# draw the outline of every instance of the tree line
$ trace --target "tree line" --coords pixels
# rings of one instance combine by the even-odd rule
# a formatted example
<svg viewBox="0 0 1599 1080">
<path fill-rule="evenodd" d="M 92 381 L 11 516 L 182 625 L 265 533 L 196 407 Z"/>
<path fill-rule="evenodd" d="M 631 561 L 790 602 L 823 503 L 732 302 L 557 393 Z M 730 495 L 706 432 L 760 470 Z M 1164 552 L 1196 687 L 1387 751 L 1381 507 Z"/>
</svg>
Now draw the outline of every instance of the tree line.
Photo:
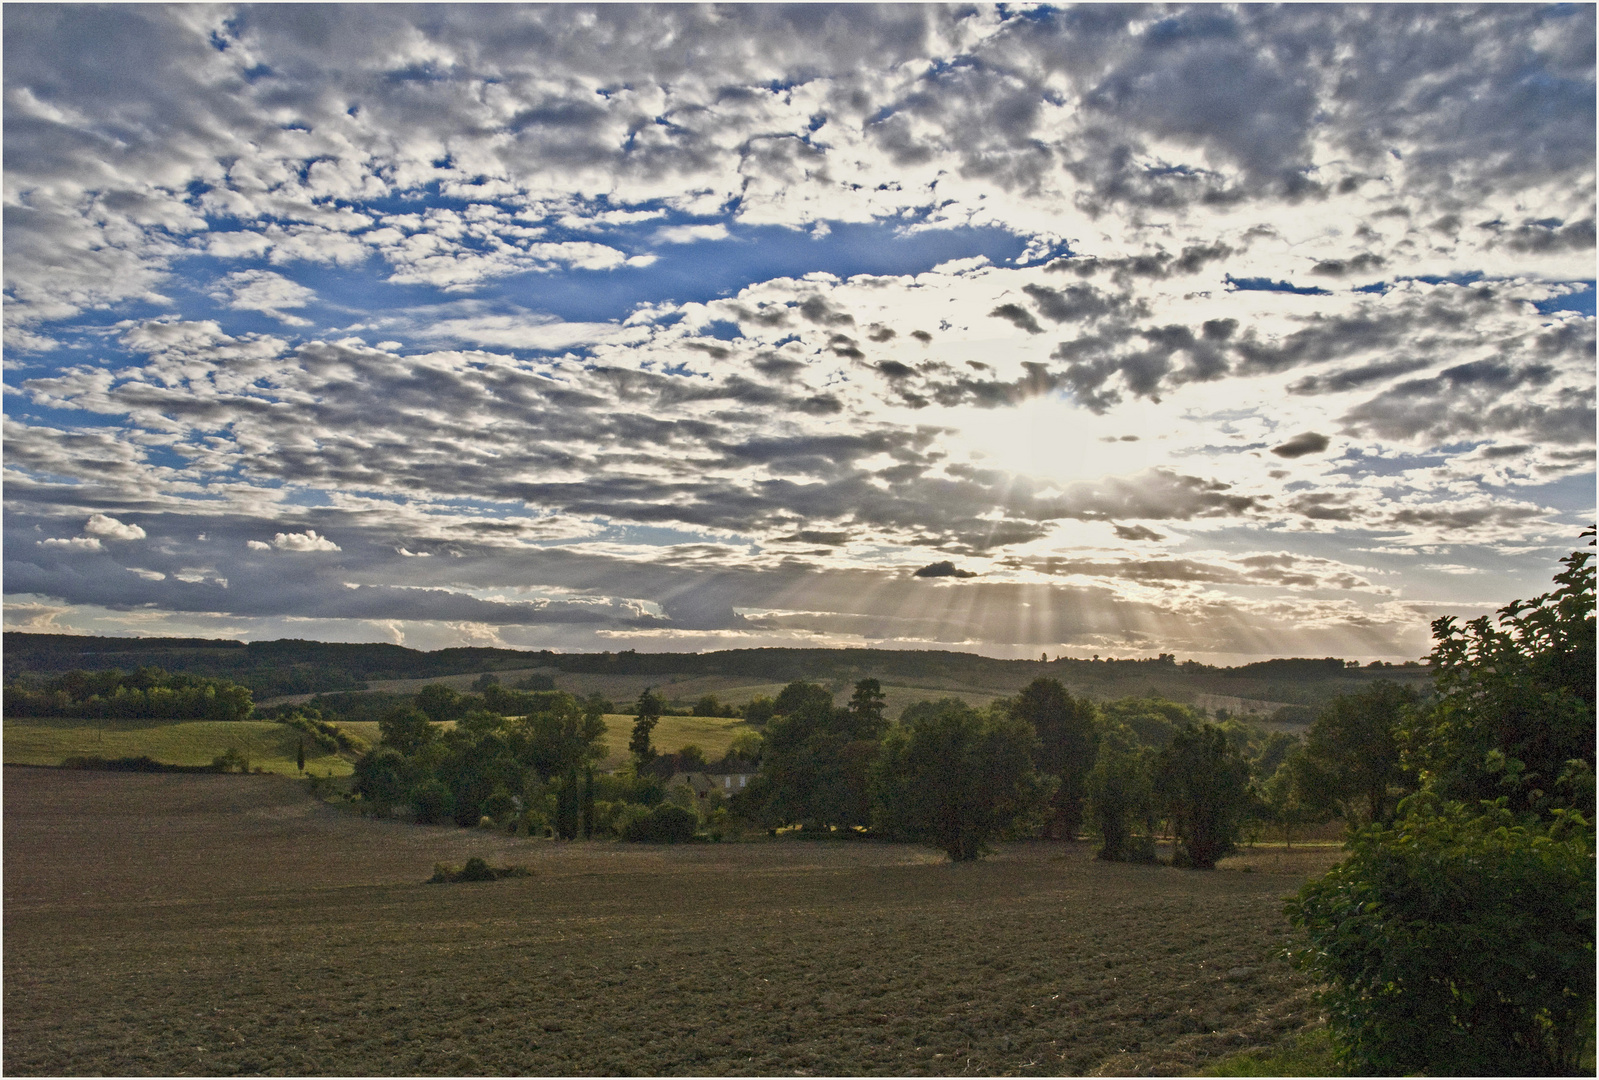
<svg viewBox="0 0 1599 1080">
<path fill-rule="evenodd" d="M 35 685 L 21 679 L 10 679 L 5 686 L 5 712 L 8 717 L 155 720 L 199 720 L 232 721 L 249 719 L 253 710 L 252 691 L 227 680 L 168 673 L 157 667 L 142 667 L 129 674 L 116 669 L 95 672 L 71 671 Z"/>
</svg>

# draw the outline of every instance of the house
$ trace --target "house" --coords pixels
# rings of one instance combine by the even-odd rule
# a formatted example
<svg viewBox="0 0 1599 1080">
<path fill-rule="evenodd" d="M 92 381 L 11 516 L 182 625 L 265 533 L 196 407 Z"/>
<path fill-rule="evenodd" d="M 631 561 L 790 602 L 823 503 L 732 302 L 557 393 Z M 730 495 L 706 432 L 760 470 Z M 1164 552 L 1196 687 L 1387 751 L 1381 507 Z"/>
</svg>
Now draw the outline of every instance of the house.
<svg viewBox="0 0 1599 1080">
<path fill-rule="evenodd" d="M 681 783 L 689 786 L 699 800 L 704 801 L 713 790 L 721 792 L 727 798 L 743 790 L 756 776 L 757 768 L 753 762 L 729 762 L 701 771 L 675 773 L 668 782 L 668 787 L 673 787 Z"/>
</svg>

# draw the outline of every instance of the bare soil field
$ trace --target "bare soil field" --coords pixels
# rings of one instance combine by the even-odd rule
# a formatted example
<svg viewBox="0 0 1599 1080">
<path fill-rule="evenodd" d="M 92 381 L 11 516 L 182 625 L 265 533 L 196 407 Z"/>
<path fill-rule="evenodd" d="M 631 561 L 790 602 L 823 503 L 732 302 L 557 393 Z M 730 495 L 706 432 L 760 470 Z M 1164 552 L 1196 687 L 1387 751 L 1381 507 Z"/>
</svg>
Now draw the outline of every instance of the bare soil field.
<svg viewBox="0 0 1599 1080">
<path fill-rule="evenodd" d="M 92 773 L 6 767 L 4 774 L 4 1071 L 9 1074 L 1188 1074 L 1235 1048 L 1273 1044 L 1315 1021 L 1304 981 L 1273 955 L 1287 938 L 1280 899 L 1338 856 L 1337 849 L 1297 849 L 1278 862 L 1207 873 L 1095 863 L 1085 845 L 1015 844 L 976 864 L 952 865 L 930 850 L 885 843 L 793 841 L 672 847 L 528 840 L 493 833 L 362 819 L 311 799 L 304 785 L 279 777 Z M 436 863 L 474 856 L 529 866 L 532 877 L 472 884 L 422 885 Z"/>
</svg>

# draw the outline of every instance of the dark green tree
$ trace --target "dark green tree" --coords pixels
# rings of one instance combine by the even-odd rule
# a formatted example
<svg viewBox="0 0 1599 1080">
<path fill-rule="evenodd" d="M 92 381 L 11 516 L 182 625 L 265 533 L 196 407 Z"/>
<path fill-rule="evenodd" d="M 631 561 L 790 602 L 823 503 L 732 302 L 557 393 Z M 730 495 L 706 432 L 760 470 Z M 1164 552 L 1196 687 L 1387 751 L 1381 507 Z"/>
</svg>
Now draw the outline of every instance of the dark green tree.
<svg viewBox="0 0 1599 1080">
<path fill-rule="evenodd" d="M 859 699 L 867 705 L 864 711 L 834 708 L 831 693 L 824 687 L 799 681 L 786 686 L 778 697 L 778 714 L 765 726 L 761 767 L 765 780 L 760 790 L 765 792 L 764 816 L 774 824 L 799 823 L 808 828 L 865 825 L 872 819 L 868 788 L 871 764 L 887 722 L 872 706 L 871 688 L 857 687 Z"/>
<path fill-rule="evenodd" d="M 1297 963 L 1329 984 L 1322 996 L 1339 1061 L 1351 1075 L 1520 1076 L 1593 1075 L 1580 1065 L 1585 1042 L 1593 1036 L 1595 988 L 1595 868 L 1591 826 L 1572 811 L 1554 811 L 1552 826 L 1512 814 L 1501 800 L 1473 810 L 1425 791 L 1406 800 L 1393 826 L 1367 826 L 1352 839 L 1347 860 L 1301 890 L 1286 906 L 1290 920 L 1309 935 L 1309 946 L 1296 952 Z"/>
<path fill-rule="evenodd" d="M 1419 701 L 1414 690 L 1386 681 L 1377 681 L 1355 693 L 1335 696 L 1322 708 L 1308 732 L 1305 753 L 1332 786 L 1311 801 L 1336 803 L 1342 817 L 1353 825 L 1390 821 L 1397 798 L 1412 788 L 1401 765 L 1396 733 Z M 1312 774 L 1301 771 L 1301 779 Z"/>
<path fill-rule="evenodd" d="M 364 801 L 373 805 L 380 815 L 387 814 L 390 809 L 402 801 L 406 790 L 407 767 L 405 758 L 391 747 L 381 746 L 356 761 L 354 772 L 354 787 Z"/>
<path fill-rule="evenodd" d="M 1197 726 L 1187 724 L 1173 732 L 1170 744 L 1158 753 L 1154 766 L 1154 790 L 1158 805 L 1172 824 L 1176 842 L 1173 863 L 1198 869 L 1213 869 L 1217 860 L 1233 849 L 1244 813 L 1250 804 L 1249 766 L 1219 728 L 1207 723 Z"/>
<path fill-rule="evenodd" d="M 596 820 L 596 810 L 595 777 L 593 769 L 589 768 L 585 773 L 580 810 L 582 834 L 586 838 L 593 838 L 595 834 Z"/>
<path fill-rule="evenodd" d="M 430 720 L 440 723 L 456 720 L 464 713 L 465 707 L 462 702 L 462 695 L 445 684 L 435 683 L 424 686 L 416 696 L 416 705 Z"/>
<path fill-rule="evenodd" d="M 852 717 L 855 737 L 866 739 L 879 739 L 886 731 L 888 726 L 885 714 L 886 697 L 878 680 L 874 678 L 865 678 L 856 683 L 848 708 Z"/>
<path fill-rule="evenodd" d="M 578 837 L 581 823 L 581 795 L 576 769 L 568 772 L 561 782 L 556 794 L 556 808 L 554 826 L 557 837 L 562 839 L 573 840 Z"/>
<path fill-rule="evenodd" d="M 1084 784 L 1086 796 L 1086 817 L 1090 828 L 1101 837 L 1097 858 L 1109 861 L 1154 861 L 1154 797 L 1151 778 L 1150 752 L 1146 750 L 1123 750 L 1111 747 L 1102 749 Z"/>
<path fill-rule="evenodd" d="M 1098 738 L 1096 727 L 1098 712 L 1092 700 L 1074 697 L 1056 679 L 1040 677 L 1023 689 L 1009 704 L 1011 714 L 1029 723 L 1037 734 L 1036 766 L 1040 772 L 1057 779 L 1048 834 L 1054 839 L 1074 840 L 1082 825 L 1086 779 L 1095 762 Z"/>
<path fill-rule="evenodd" d="M 633 727 L 629 748 L 639 768 L 647 767 L 658 755 L 652 743 L 652 733 L 659 720 L 665 701 L 648 687 L 640 696 L 637 703 L 637 719 Z"/>
<path fill-rule="evenodd" d="M 885 739 L 871 775 L 873 831 L 921 842 L 945 851 L 953 861 L 972 861 L 988 851 L 990 842 L 1007 835 L 1024 833 L 1040 823 L 1054 782 L 1036 772 L 1033 765 L 1035 735 L 1031 726 L 999 709 L 984 715 L 957 701 L 939 713 L 919 715 L 910 725 L 894 728 Z"/>
<path fill-rule="evenodd" d="M 418 709 L 402 707 L 392 708 L 379 719 L 379 732 L 382 743 L 407 756 L 413 755 L 437 737 L 438 731 L 429 720 L 428 714 Z"/>
<path fill-rule="evenodd" d="M 297 768 L 300 773 L 304 774 L 306 758 L 304 737 L 298 741 L 297 760 Z"/>
</svg>

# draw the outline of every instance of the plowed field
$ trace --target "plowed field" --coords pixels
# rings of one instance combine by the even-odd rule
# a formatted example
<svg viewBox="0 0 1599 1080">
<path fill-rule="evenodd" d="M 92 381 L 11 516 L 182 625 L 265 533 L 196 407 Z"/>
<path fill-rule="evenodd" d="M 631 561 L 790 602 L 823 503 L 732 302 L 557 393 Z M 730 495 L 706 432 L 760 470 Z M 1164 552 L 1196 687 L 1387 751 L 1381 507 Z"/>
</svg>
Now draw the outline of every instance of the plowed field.
<svg viewBox="0 0 1599 1080">
<path fill-rule="evenodd" d="M 1251 860 L 1257 871 L 1196 872 L 1094 863 L 1085 847 L 1015 845 L 980 863 L 954 866 L 926 849 L 876 843 L 787 841 L 666 848 L 526 840 L 473 831 L 364 820 L 312 801 L 300 784 L 278 777 L 85 773 L 6 767 L 4 795 L 4 1070 L 9 1074 L 978 1074 L 1191 1073 L 1219 1053 L 1278 1040 L 1312 1019 L 1303 981 L 1273 956 L 1286 934 L 1280 899 L 1335 850 Z M 423 885 L 436 860 L 527 864 L 534 876 L 481 884 Z"/>
</svg>

